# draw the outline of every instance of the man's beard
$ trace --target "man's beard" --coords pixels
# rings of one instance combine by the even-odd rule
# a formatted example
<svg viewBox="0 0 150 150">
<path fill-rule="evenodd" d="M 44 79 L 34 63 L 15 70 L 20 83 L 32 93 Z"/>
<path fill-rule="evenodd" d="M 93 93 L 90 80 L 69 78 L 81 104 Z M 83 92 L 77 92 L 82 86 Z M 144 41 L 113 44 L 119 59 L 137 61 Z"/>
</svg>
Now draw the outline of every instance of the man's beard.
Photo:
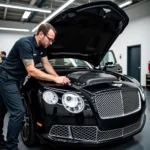
<svg viewBox="0 0 150 150">
<path fill-rule="evenodd" d="M 39 41 L 39 46 L 43 48 L 47 48 L 45 44 L 43 43 L 41 42 L 43 41 Z"/>
</svg>

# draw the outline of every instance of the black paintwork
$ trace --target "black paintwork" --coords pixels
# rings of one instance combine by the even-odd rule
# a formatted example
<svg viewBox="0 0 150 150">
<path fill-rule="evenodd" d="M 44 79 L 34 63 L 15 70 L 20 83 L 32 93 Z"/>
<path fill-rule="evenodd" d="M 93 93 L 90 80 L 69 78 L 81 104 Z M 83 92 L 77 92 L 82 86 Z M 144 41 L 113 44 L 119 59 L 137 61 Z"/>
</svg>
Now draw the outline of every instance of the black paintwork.
<svg viewBox="0 0 150 150">
<path fill-rule="evenodd" d="M 30 107 L 33 113 L 36 116 L 34 122 L 40 122 L 44 125 L 43 126 L 42 130 L 41 128 L 36 126 L 36 133 L 42 136 L 44 134 L 46 135 L 45 136 L 49 133 L 50 129 L 53 125 L 74 125 L 79 126 L 77 125 L 84 126 L 96 126 L 102 131 L 112 130 L 113 129 L 125 127 L 135 123 L 139 121 L 145 112 L 146 104 L 146 103 L 142 101 L 142 109 L 138 112 L 134 114 L 128 116 L 117 118 L 104 120 L 99 117 L 98 113 L 93 100 L 94 93 L 98 92 L 111 91 L 115 89 L 117 90 L 120 89 L 130 89 L 130 88 L 138 90 L 137 85 L 133 83 L 131 79 L 119 74 L 115 73 L 108 73 L 111 75 L 107 76 L 108 72 L 101 71 L 95 70 L 94 72 L 95 74 L 103 74 L 103 76 L 99 76 L 100 82 L 96 83 L 91 81 L 90 84 L 81 84 L 79 85 L 78 83 L 89 79 L 83 77 L 87 75 L 87 74 L 82 75 L 81 74 L 82 78 L 74 77 L 74 80 L 72 80 L 71 85 L 61 85 L 50 82 L 39 81 L 32 78 L 30 78 L 26 85 L 22 88 L 22 92 L 26 95 L 26 100 L 29 101 Z M 72 114 L 67 111 L 64 107 L 61 102 L 61 98 L 63 93 L 67 92 L 68 91 L 72 91 L 79 94 L 80 95 L 84 96 L 84 100 L 86 104 L 86 106 L 82 113 L 76 114 Z M 48 89 L 53 91 L 56 92 L 59 97 L 59 102 L 55 105 L 48 105 L 42 98 L 42 94 L 45 90 L 49 90 Z M 115 86 L 111 85 L 115 83 L 123 83 L 122 87 L 113 87 Z M 108 79 L 108 81 L 106 81 L 102 82 L 102 78 L 104 78 Z M 88 70 L 88 76 L 90 79 L 90 72 Z M 122 78 L 122 81 L 119 81 L 119 78 Z M 109 79 L 109 78 L 114 79 L 109 81 Z M 93 72 L 91 72 L 92 75 L 94 73 Z M 65 74 L 65 69 L 64 72 Z"/>
<path fill-rule="evenodd" d="M 126 26 L 127 26 L 129 19 L 125 12 L 121 9 L 115 4 L 110 1 L 98 1 L 100 2 L 95 2 L 86 4 L 75 8 L 71 8 L 71 9 L 65 11 L 50 21 L 51 24 L 56 28 L 57 32 L 56 40 L 51 47 L 48 48 L 49 58 L 57 58 L 63 57 L 61 58 L 70 57 L 77 58 L 88 61 L 89 62 L 95 66 L 98 66 L 105 55 L 113 43 L 116 39 L 123 31 Z M 110 11 L 106 11 L 106 9 L 108 10 Z"/>
</svg>

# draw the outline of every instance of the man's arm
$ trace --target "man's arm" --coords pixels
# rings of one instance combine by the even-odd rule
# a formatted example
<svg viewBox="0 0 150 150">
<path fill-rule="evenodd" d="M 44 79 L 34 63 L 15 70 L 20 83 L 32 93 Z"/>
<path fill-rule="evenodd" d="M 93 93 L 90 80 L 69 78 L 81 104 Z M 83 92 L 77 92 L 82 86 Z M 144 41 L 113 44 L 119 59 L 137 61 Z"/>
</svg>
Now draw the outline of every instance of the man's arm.
<svg viewBox="0 0 150 150">
<path fill-rule="evenodd" d="M 54 82 L 63 84 L 70 83 L 70 80 L 64 76 L 59 76 L 61 77 L 57 76 L 51 75 L 44 72 L 34 67 L 34 61 L 31 59 L 24 59 L 22 60 L 27 71 L 28 75 L 41 80 L 50 81 L 54 81 Z"/>
<path fill-rule="evenodd" d="M 55 81 L 55 76 L 47 74 L 40 70 L 34 67 L 34 61 L 30 59 L 23 59 L 23 62 L 26 69 L 28 73 L 28 75 L 41 80 L 54 81 Z"/>
<path fill-rule="evenodd" d="M 55 76 L 59 76 L 55 71 L 51 64 L 50 63 L 46 55 L 45 57 L 43 57 L 41 58 L 41 62 L 43 66 L 47 73 Z"/>
</svg>

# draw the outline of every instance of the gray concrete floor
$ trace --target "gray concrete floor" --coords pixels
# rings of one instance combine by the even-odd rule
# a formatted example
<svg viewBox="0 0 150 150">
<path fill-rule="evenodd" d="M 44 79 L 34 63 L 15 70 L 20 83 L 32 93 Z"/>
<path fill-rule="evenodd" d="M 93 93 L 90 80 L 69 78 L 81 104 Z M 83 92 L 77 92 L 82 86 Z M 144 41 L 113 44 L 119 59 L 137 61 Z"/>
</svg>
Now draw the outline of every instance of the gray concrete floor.
<svg viewBox="0 0 150 150">
<path fill-rule="evenodd" d="M 149 119 L 150 113 L 150 91 L 146 90 L 145 89 L 147 99 L 147 103 L 146 116 L 147 114 L 146 123 L 144 129 L 143 128 L 142 132 L 135 136 L 134 137 L 133 139 L 127 141 L 123 141 L 123 142 L 103 147 L 99 148 L 102 150 L 150 150 L 150 128 L 149 130 L 150 122 L 150 117 Z M 45 149 L 45 150 L 48 148 L 42 148 L 38 147 L 30 148 L 26 147 L 23 143 L 20 136 L 19 137 L 19 150 L 41 150 Z M 7 127 L 8 120 L 9 114 L 7 114 L 5 118 L 5 124 L 4 131 L 4 135 L 6 135 L 7 130 L 6 126 Z"/>
</svg>

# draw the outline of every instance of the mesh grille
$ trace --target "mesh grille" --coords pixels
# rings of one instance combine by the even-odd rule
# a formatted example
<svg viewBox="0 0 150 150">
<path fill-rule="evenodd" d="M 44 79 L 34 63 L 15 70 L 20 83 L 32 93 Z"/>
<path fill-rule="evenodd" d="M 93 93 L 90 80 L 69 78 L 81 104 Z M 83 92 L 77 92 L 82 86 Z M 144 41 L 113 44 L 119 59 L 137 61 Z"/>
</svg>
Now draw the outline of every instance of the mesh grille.
<svg viewBox="0 0 150 150">
<path fill-rule="evenodd" d="M 134 113 L 135 112 L 139 110 L 140 108 L 141 100 L 140 102 L 139 94 L 137 90 L 125 90 L 119 91 L 121 90 L 117 90 L 115 91 L 111 91 L 98 94 L 95 97 L 95 101 L 96 105 L 100 118 L 105 119 L 110 118 L 114 118 L 124 116 L 128 114 Z"/>
<path fill-rule="evenodd" d="M 134 90 L 135 91 L 126 91 L 122 92 L 122 94 L 124 105 L 124 113 L 127 114 L 138 109 L 140 105 L 139 102 L 139 97 L 138 92 Z"/>
<path fill-rule="evenodd" d="M 69 138 L 69 127 L 68 129 L 69 126 L 60 125 L 56 125 L 52 127 L 50 131 L 50 135 L 53 136 L 58 137 Z"/>
<path fill-rule="evenodd" d="M 96 136 L 97 132 L 97 128 L 95 127 L 87 127 L 89 126 L 85 127 L 83 127 L 79 126 L 81 127 L 75 126 L 71 128 L 73 129 L 72 130 L 74 138 L 74 139 L 79 140 L 83 140 L 88 141 L 86 140 L 91 141 L 96 141 L 97 139 L 97 134 Z"/>
<path fill-rule="evenodd" d="M 108 140 L 114 139 L 125 136 L 126 135 L 132 134 L 140 129 L 142 125 L 143 121 L 143 118 L 142 120 L 136 123 L 131 125 L 124 128 L 121 128 L 112 130 L 104 131 L 100 131 L 97 126 L 78 126 L 60 125 L 56 125 L 51 128 L 49 136 L 56 138 L 55 137 L 59 138 L 59 137 L 67 139 L 71 139 L 83 141 L 98 142 L 102 142 Z M 68 131 L 71 129 L 72 132 Z"/>
<path fill-rule="evenodd" d="M 121 128 L 119 129 L 111 130 L 103 132 L 98 131 L 98 135 L 97 140 L 100 141 L 108 140 L 120 137 L 122 137 L 123 133 L 123 129 Z"/>
<path fill-rule="evenodd" d="M 124 135 L 127 135 L 132 133 L 135 132 L 141 128 L 142 124 L 142 122 L 140 121 L 132 125 L 128 126 L 124 128 Z"/>
<path fill-rule="evenodd" d="M 107 92 L 97 95 L 96 95 L 95 99 L 98 112 L 101 118 L 105 118 L 109 117 L 112 118 L 116 116 L 120 116 L 123 115 L 124 112 L 123 109 L 122 99 L 120 91 L 114 91 L 107 93 Z"/>
</svg>

